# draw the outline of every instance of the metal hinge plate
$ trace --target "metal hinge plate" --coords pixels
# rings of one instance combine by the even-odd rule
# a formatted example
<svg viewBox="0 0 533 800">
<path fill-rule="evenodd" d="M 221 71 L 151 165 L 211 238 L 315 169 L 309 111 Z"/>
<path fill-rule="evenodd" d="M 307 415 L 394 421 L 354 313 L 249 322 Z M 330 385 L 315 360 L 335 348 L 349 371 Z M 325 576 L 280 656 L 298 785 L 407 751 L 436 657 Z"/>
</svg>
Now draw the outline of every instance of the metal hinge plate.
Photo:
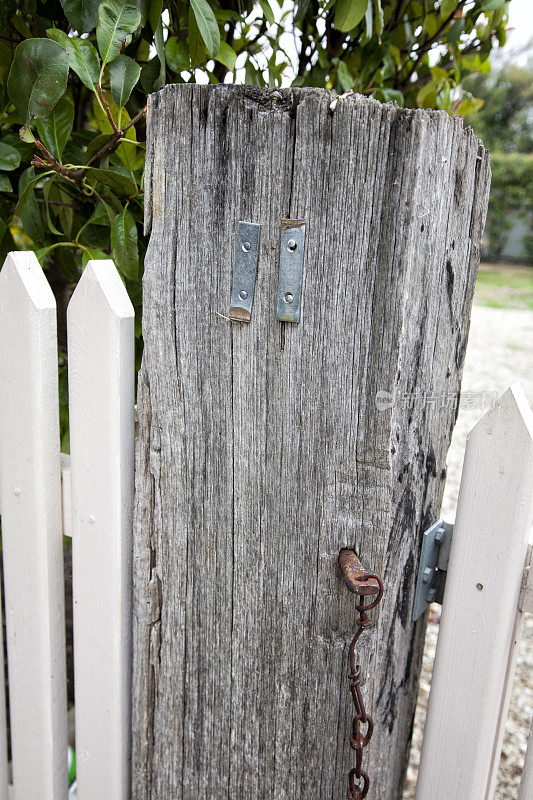
<svg viewBox="0 0 533 800">
<path fill-rule="evenodd" d="M 255 223 L 240 221 L 238 227 L 235 253 L 234 270 L 229 315 L 230 320 L 241 322 L 250 322 L 253 303 L 257 268 L 259 256 L 259 249 L 261 226 Z"/>
<path fill-rule="evenodd" d="M 424 532 L 423 536 L 413 609 L 412 620 L 416 621 L 426 610 L 431 602 L 442 603 L 453 531 L 453 525 L 440 520 L 432 525 L 429 529 Z"/>
<path fill-rule="evenodd" d="M 303 267 L 305 236 L 305 220 L 290 220 L 282 220 L 277 313 L 277 320 L 286 322 L 299 323 L 301 314 L 301 301 L 303 277 Z"/>
</svg>

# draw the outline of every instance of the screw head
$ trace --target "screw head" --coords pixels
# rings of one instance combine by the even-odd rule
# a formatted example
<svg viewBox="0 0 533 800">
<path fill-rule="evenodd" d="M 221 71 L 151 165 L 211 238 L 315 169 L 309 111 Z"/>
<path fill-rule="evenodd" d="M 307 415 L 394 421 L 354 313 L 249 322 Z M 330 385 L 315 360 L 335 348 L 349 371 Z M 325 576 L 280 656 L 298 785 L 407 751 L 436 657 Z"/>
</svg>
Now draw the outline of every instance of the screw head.
<svg viewBox="0 0 533 800">
<path fill-rule="evenodd" d="M 422 579 L 424 584 L 425 583 L 429 583 L 432 577 L 435 573 L 436 572 L 429 567 L 426 567 L 424 570 Z"/>
<path fill-rule="evenodd" d="M 284 297 L 284 301 L 289 304 L 292 303 L 294 298 L 292 294 L 291 293 L 287 293 Z"/>
<path fill-rule="evenodd" d="M 240 299 L 242 300 L 246 299 L 246 298 L 248 295 L 247 291 L 243 290 L 241 290 L 239 294 Z"/>
<path fill-rule="evenodd" d="M 295 251 L 297 247 L 297 244 L 295 240 L 294 239 L 290 239 L 287 243 L 287 249 L 290 251 Z"/>
<path fill-rule="evenodd" d="M 242 244 L 242 251 L 245 252 L 249 252 L 251 248 L 251 243 L 248 241 L 244 241 Z"/>
</svg>

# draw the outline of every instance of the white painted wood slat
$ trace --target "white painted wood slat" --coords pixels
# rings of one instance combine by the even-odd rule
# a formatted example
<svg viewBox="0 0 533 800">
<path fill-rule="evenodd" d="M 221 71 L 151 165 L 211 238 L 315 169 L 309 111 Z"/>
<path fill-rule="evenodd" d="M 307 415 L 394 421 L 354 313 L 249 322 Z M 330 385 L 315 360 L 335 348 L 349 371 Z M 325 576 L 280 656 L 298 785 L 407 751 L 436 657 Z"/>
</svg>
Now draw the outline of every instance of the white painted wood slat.
<svg viewBox="0 0 533 800">
<path fill-rule="evenodd" d="M 8 255 L 0 276 L 0 484 L 9 676 L 14 793 L 15 800 L 63 800 L 67 796 L 65 639 L 59 438 L 56 309 L 54 297 L 33 252 L 15 252 Z"/>
<path fill-rule="evenodd" d="M 130 782 L 131 600 L 131 541 L 133 486 L 134 415 L 134 312 L 125 289 L 112 261 L 89 261 L 68 307 L 68 336 L 73 566 L 77 769 L 78 800 L 124 800 L 129 797 Z"/>
<path fill-rule="evenodd" d="M 5 684 L 4 645 L 4 641 L 1 608 L 0 611 L 0 709 L 0 800 L 8 800 L 9 796 L 8 775 L 7 748 L 7 724 L 6 715 L 5 692 L 3 688 Z"/>
<path fill-rule="evenodd" d="M 493 794 L 507 709 L 510 684 L 514 673 L 516 650 L 521 624 L 521 615 L 517 610 L 533 515 L 533 415 L 519 386 L 514 384 L 478 423 L 468 437 L 429 702 L 416 795 L 418 800 L 490 800 Z"/>
</svg>

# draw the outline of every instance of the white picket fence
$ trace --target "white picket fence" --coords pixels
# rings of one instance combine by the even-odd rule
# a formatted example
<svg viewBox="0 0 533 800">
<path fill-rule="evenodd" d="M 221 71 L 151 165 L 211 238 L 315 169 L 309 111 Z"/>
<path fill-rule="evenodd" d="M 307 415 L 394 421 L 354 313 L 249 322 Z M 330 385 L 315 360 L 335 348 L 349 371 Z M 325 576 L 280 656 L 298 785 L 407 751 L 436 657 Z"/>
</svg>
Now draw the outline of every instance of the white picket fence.
<svg viewBox="0 0 533 800">
<path fill-rule="evenodd" d="M 133 487 L 134 405 L 133 309 L 112 261 L 89 261 L 68 308 L 68 339 L 71 457 L 61 460 L 59 451 L 56 313 L 53 295 L 35 256 L 28 251 L 9 255 L 0 274 L 0 505 L 4 567 L 13 785 L 9 788 L 4 697 L 0 690 L 0 800 L 67 800 L 67 737 L 62 534 L 72 535 L 75 657 L 77 800 L 128 800 L 130 792 L 131 532 Z M 417 788 L 417 800 L 492 800 L 523 614 L 533 610 L 533 581 L 528 580 L 533 512 L 533 416 L 519 387 L 510 388 L 470 433 L 466 453 Z M 533 800 L 533 747 L 530 742 L 518 800 Z"/>
<path fill-rule="evenodd" d="M 53 295 L 33 252 L 10 253 L 0 273 L 0 505 L 4 570 L 14 800 L 64 800 L 67 796 L 67 725 L 62 532 L 72 533 L 76 719 L 77 800 L 127 800 L 130 782 L 131 584 L 131 547 L 134 429 L 134 312 L 124 287 L 112 261 L 89 261 L 68 307 L 68 342 L 71 463 L 61 467 L 59 444 L 56 307 Z M 0 730 L 0 800 L 8 798 L 5 715 L 2 707 Z"/>
</svg>

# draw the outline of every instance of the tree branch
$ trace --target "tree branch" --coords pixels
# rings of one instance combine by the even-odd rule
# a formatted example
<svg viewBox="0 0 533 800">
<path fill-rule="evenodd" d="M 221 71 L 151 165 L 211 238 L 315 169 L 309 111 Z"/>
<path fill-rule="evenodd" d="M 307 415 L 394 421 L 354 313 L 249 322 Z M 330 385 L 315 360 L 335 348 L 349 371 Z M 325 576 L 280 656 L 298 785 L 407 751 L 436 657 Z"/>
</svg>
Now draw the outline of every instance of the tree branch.
<svg viewBox="0 0 533 800">
<path fill-rule="evenodd" d="M 86 166 L 89 166 L 108 152 L 110 152 L 129 129 L 137 123 L 146 113 L 147 108 L 146 105 L 120 130 L 118 128 L 109 141 L 95 154 L 90 158 Z"/>
<path fill-rule="evenodd" d="M 104 109 L 115 134 L 117 134 L 119 131 L 109 107 L 107 100 L 105 98 L 100 84 L 96 84 L 96 88 L 102 105 Z"/>
<path fill-rule="evenodd" d="M 37 139 L 35 139 L 35 144 L 37 148 L 44 157 L 44 159 L 37 155 L 34 155 L 31 164 L 34 166 L 41 168 L 51 168 L 59 174 L 65 179 L 79 184 L 80 186 L 82 181 L 82 176 L 76 176 L 73 171 L 62 165 L 48 149 Z"/>
<path fill-rule="evenodd" d="M 41 168 L 51 168 L 65 179 L 82 187 L 83 180 L 86 170 L 96 161 L 109 152 L 111 152 L 131 127 L 135 125 L 146 113 L 146 105 L 121 129 L 116 128 L 115 132 L 107 143 L 96 153 L 91 157 L 86 165 L 78 169 L 70 169 L 61 164 L 55 157 L 39 140 L 35 139 L 35 145 L 43 156 L 35 155 L 32 160 L 32 165 Z"/>
</svg>

